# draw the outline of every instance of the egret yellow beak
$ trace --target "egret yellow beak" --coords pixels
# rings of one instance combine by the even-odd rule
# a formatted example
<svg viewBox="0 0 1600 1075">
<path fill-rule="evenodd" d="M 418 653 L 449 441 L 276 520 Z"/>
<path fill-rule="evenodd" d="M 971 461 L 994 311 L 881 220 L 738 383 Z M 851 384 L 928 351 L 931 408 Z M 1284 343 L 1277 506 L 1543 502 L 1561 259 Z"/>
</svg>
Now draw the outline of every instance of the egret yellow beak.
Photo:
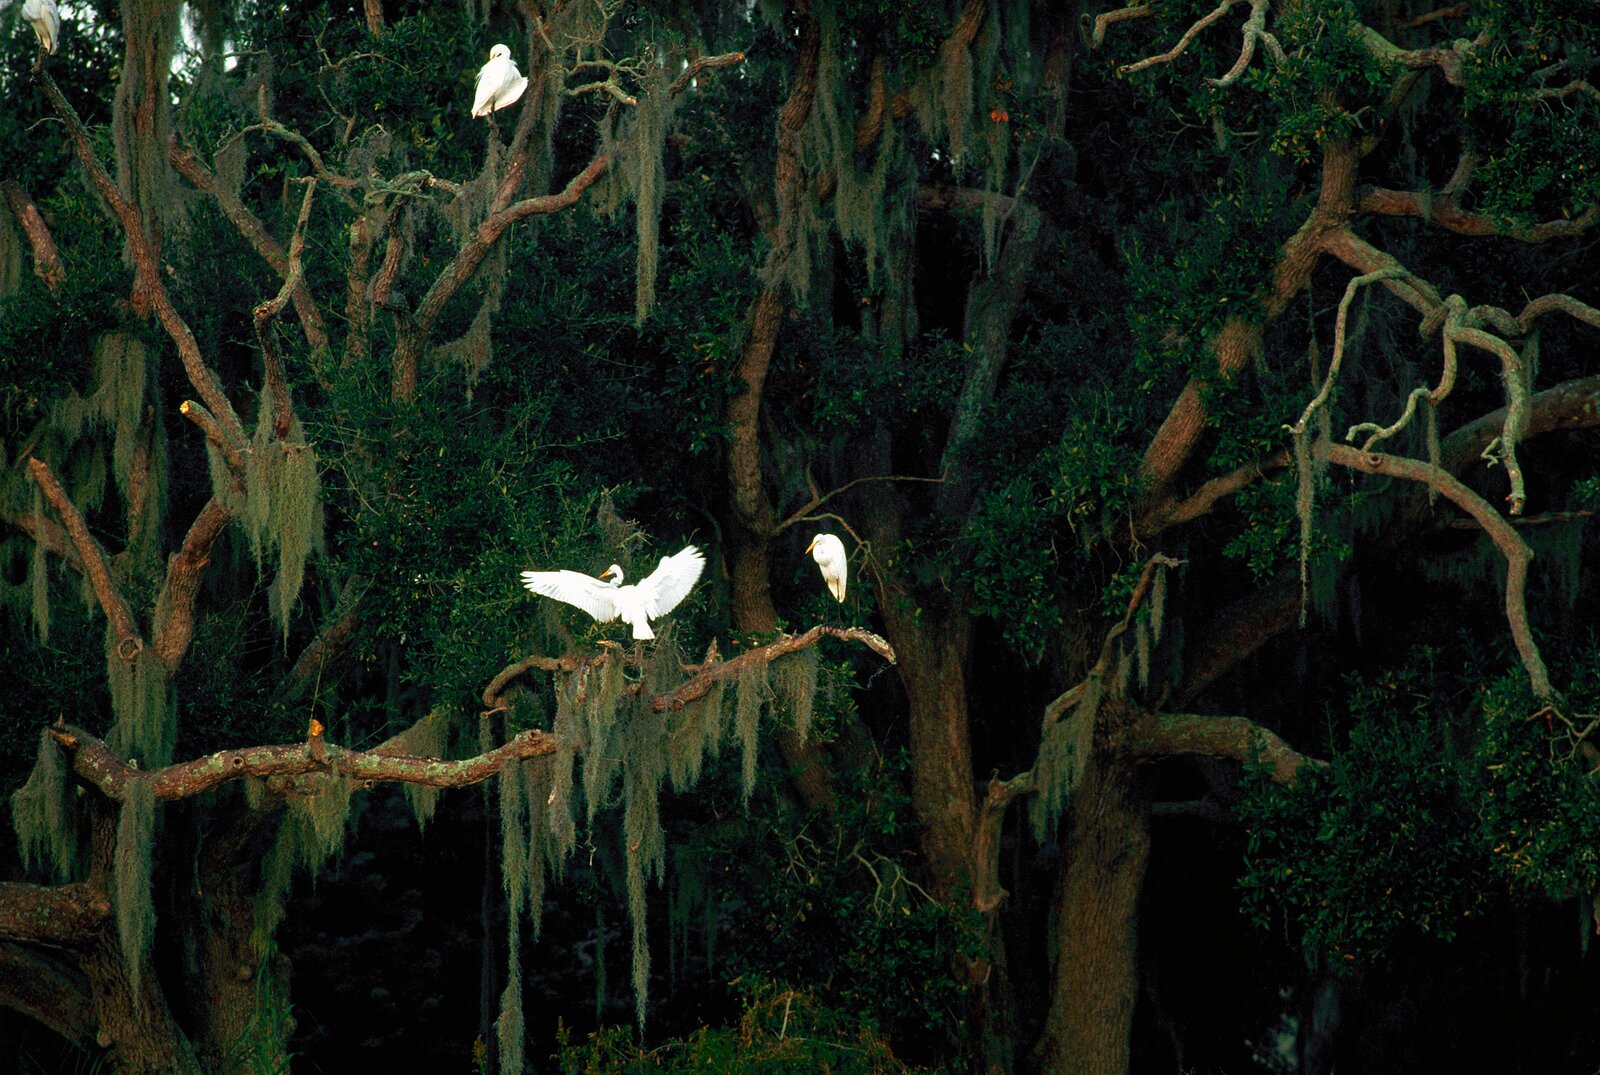
<svg viewBox="0 0 1600 1075">
<path fill-rule="evenodd" d="M 599 580 L 604 581 L 614 573 L 609 568 L 596 577 Z"/>
<path fill-rule="evenodd" d="M 810 553 L 816 544 L 817 538 L 813 538 L 811 542 L 807 547 L 805 551 L 806 555 Z"/>
</svg>

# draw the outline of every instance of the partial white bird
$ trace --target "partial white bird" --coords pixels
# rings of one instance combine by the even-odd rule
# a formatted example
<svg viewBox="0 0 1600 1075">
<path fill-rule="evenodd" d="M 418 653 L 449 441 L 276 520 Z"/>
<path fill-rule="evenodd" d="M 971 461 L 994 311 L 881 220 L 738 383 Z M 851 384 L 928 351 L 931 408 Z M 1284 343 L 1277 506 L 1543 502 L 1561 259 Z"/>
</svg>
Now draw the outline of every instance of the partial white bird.
<svg viewBox="0 0 1600 1075">
<path fill-rule="evenodd" d="M 24 19 L 28 21 L 39 40 L 42 48 L 49 53 L 55 52 L 60 40 L 60 18 L 58 9 L 54 0 L 26 0 L 22 12 Z"/>
<path fill-rule="evenodd" d="M 832 534 L 822 533 L 815 536 L 807 549 L 819 566 L 823 579 L 836 600 L 842 603 L 845 598 L 848 574 L 848 558 L 842 541 Z"/>
<path fill-rule="evenodd" d="M 524 586 L 533 592 L 578 607 L 602 623 L 620 619 L 632 627 L 634 640 L 655 638 L 649 620 L 669 613 L 689 594 L 704 569 L 704 555 L 691 544 L 674 555 L 663 558 L 654 572 L 640 583 L 623 586 L 623 569 L 614 564 L 596 578 L 572 570 L 526 571 L 521 575 Z"/>
<path fill-rule="evenodd" d="M 505 44 L 495 44 L 491 50 L 489 61 L 481 68 L 477 76 L 475 95 L 471 113 L 474 118 L 489 116 L 491 112 L 507 107 L 520 99 L 526 88 L 528 79 L 521 74 L 511 57 L 510 49 Z"/>
</svg>

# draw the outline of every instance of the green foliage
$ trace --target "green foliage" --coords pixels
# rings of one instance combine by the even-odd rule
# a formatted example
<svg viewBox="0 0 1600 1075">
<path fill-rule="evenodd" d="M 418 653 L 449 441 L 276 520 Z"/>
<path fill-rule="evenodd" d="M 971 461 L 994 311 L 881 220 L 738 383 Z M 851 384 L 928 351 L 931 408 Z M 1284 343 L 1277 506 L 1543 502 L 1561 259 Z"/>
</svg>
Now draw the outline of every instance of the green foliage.
<svg viewBox="0 0 1600 1075">
<path fill-rule="evenodd" d="M 742 979 L 738 983 L 744 996 L 744 1011 L 737 1026 L 724 1028 L 702 1027 L 688 1037 L 647 1050 L 637 1044 L 630 1028 L 610 1028 L 591 1035 L 586 1043 L 574 1045 L 563 1026 L 554 1058 L 562 1075 L 643 1075 L 650 1072 L 682 1073 L 714 1071 L 734 1075 L 760 1075 L 823 1071 L 844 1075 L 897 1075 L 917 1070 L 896 1059 L 888 1043 L 860 1018 L 823 1005 L 812 994 L 765 981 Z"/>
<path fill-rule="evenodd" d="M 1244 782 L 1246 797 L 1238 809 L 1248 831 L 1245 872 L 1240 881 L 1244 912 L 1261 928 L 1282 920 L 1307 951 L 1325 955 L 1333 966 L 1366 966 L 1380 960 L 1397 936 L 1417 934 L 1449 942 L 1464 921 L 1486 910 L 1492 897 L 1482 883 L 1474 810 L 1462 793 L 1460 759 L 1452 754 L 1427 672 L 1414 666 L 1389 675 L 1383 683 L 1354 689 L 1347 704 L 1353 721 L 1348 742 L 1325 768 L 1303 768 L 1294 787 L 1274 784 L 1267 767 L 1251 767 Z"/>
<path fill-rule="evenodd" d="M 1600 881 L 1600 791 L 1589 771 L 1594 764 L 1581 748 L 1585 731 L 1593 733 L 1593 716 L 1567 714 L 1557 707 L 1537 704 L 1520 676 L 1508 677 L 1485 688 L 1481 696 L 1485 729 L 1477 745 L 1479 841 L 1493 872 L 1515 896 L 1564 900 L 1592 893 Z M 1573 701 L 1590 710 L 1600 694 L 1593 661 L 1576 682 Z"/>
</svg>

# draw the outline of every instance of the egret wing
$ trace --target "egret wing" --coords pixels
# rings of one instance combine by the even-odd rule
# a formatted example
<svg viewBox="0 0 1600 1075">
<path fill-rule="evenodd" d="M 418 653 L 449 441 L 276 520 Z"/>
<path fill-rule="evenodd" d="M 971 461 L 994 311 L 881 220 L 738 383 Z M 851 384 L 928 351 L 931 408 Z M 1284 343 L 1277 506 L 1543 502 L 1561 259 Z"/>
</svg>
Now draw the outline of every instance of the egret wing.
<svg viewBox="0 0 1600 1075">
<path fill-rule="evenodd" d="M 500 91 L 508 79 L 509 72 L 505 69 L 511 64 L 508 59 L 496 57 L 487 62 L 478 72 L 471 115 L 475 117 L 487 116 L 492 109 L 493 99 Z"/>
<path fill-rule="evenodd" d="M 521 573 L 523 585 L 534 593 L 552 598 L 581 609 L 602 623 L 617 618 L 616 588 L 577 571 L 563 569 L 555 571 L 526 571 Z"/>
<path fill-rule="evenodd" d="M 699 578 L 705 566 L 704 556 L 697 547 L 690 545 L 676 554 L 663 558 L 654 572 L 638 584 L 639 593 L 644 600 L 645 611 L 650 618 L 662 616 L 678 605 L 690 592 Z"/>
</svg>

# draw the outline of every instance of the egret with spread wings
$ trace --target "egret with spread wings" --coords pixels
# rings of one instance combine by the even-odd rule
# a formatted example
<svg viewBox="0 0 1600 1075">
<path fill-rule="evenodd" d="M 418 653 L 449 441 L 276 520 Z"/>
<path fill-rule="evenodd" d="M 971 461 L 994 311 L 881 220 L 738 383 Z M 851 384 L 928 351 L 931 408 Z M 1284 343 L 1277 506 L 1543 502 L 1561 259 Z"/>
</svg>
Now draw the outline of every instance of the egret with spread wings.
<svg viewBox="0 0 1600 1075">
<path fill-rule="evenodd" d="M 622 567 L 613 564 L 597 578 L 573 570 L 525 571 L 521 575 L 524 586 L 533 592 L 577 607 L 603 623 L 620 619 L 631 626 L 634 640 L 655 638 L 649 621 L 671 611 L 688 595 L 704 569 L 704 556 L 697 547 L 690 545 L 674 555 L 663 558 L 654 572 L 640 583 L 624 586 Z"/>
</svg>

